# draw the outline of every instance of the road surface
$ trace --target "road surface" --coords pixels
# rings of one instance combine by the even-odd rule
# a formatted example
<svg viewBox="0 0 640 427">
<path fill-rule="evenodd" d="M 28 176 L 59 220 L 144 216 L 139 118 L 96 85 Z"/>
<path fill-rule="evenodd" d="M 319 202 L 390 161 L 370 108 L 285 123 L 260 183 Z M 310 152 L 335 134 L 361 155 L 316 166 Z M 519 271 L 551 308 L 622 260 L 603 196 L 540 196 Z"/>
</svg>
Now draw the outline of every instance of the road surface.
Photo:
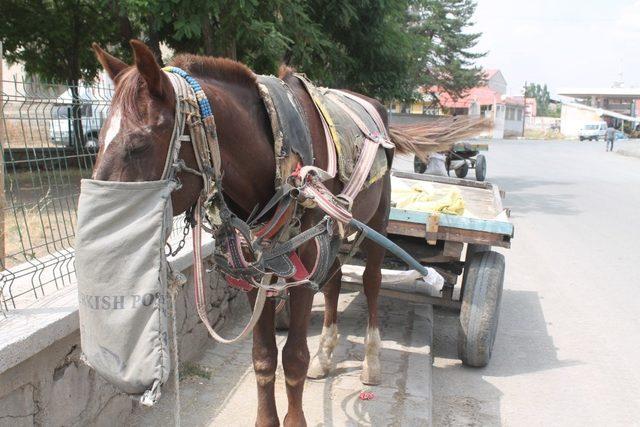
<svg viewBox="0 0 640 427">
<path fill-rule="evenodd" d="M 640 425 L 640 159 L 605 152 L 604 143 L 497 141 L 490 144 L 487 178 L 508 192 L 504 204 L 511 209 L 515 232 L 512 248 L 505 251 L 507 267 L 500 324 L 491 363 L 486 369 L 463 368 L 456 358 L 455 318 L 436 312 L 434 336 L 435 365 L 433 374 L 434 424 L 438 426 L 461 425 L 500 425 L 621 426 Z"/>
</svg>

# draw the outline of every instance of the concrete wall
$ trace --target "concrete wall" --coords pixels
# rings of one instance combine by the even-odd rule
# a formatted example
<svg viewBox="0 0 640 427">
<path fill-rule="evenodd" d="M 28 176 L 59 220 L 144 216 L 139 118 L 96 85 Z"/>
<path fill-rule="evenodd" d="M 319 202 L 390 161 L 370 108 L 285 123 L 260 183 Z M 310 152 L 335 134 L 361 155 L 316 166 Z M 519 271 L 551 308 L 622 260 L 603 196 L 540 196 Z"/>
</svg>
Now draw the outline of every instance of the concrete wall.
<svg viewBox="0 0 640 427">
<path fill-rule="evenodd" d="M 104 426 L 123 425 L 137 404 L 137 399 L 120 392 L 80 361 L 80 339 L 77 321 L 77 296 L 76 305 L 65 322 L 57 322 L 46 333 L 47 337 L 59 335 L 53 342 L 38 351 L 34 351 L 33 337 L 37 337 L 37 332 L 26 337 L 9 353 L 0 348 L 3 361 L 0 371 L 0 427 L 33 426 L 80 426 L 91 425 Z M 176 299 L 180 363 L 197 359 L 210 339 L 196 314 L 193 298 L 193 281 L 192 268 L 188 259 L 191 255 L 187 250 L 179 262 L 172 263 L 172 267 L 184 272 L 188 280 Z M 209 319 L 214 325 L 224 321 L 226 316 L 232 313 L 238 294 L 237 290 L 231 289 L 214 274 L 207 274 Z M 9 312 L 9 318 L 0 322 L 0 337 L 8 336 L 7 330 L 2 330 L 14 320 L 30 316 L 34 310 L 47 310 L 41 307 Z M 77 290 L 64 288 L 65 295 L 77 295 Z M 7 365 L 6 360 L 20 361 L 12 366 Z M 205 267 L 210 268 L 211 264 L 205 260 Z M 50 307 L 53 312 L 60 308 Z"/>
<path fill-rule="evenodd" d="M 578 136 L 580 129 L 587 123 L 599 122 L 601 119 L 599 115 L 593 110 L 579 107 L 579 106 L 564 104 L 561 111 L 561 133 L 566 136 Z"/>
</svg>

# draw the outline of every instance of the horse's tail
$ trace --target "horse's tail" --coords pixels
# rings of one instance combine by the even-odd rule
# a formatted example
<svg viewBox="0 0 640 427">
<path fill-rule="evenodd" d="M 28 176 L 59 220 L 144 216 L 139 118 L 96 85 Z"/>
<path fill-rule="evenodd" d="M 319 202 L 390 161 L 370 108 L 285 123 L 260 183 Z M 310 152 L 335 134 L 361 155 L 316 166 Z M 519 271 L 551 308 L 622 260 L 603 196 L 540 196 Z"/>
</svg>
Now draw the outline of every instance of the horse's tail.
<svg viewBox="0 0 640 427">
<path fill-rule="evenodd" d="M 410 125 L 390 125 L 389 130 L 390 137 L 396 148 L 396 152 L 404 154 L 414 154 L 422 160 L 425 161 L 431 153 L 450 150 L 455 143 L 477 135 L 491 127 L 491 120 L 475 116 L 455 116 L 434 120 L 426 123 Z"/>
</svg>

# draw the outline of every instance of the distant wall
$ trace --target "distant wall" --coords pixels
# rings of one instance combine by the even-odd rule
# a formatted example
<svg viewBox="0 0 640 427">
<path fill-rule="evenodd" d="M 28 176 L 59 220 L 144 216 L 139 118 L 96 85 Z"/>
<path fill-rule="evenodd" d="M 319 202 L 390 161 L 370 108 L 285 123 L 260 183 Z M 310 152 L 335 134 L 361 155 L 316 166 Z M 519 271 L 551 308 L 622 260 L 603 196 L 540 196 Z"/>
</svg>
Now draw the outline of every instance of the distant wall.
<svg viewBox="0 0 640 427">
<path fill-rule="evenodd" d="M 443 116 L 437 116 L 421 114 L 392 113 L 389 113 L 389 122 L 391 125 L 396 124 L 402 125 L 403 124 L 415 124 L 428 123 L 438 119 Z"/>
<path fill-rule="evenodd" d="M 564 104 L 561 111 L 561 133 L 566 136 L 578 136 L 580 129 L 587 123 L 599 122 L 601 119 L 599 115 L 594 111 L 590 109 L 584 109 L 577 106 Z"/>
</svg>

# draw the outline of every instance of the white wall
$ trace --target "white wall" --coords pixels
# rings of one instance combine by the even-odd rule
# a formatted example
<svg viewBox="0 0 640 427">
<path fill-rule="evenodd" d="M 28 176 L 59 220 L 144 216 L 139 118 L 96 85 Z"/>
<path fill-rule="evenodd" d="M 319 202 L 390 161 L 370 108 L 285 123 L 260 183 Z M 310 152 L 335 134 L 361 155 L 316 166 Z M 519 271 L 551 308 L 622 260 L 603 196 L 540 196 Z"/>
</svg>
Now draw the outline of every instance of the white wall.
<svg viewBox="0 0 640 427">
<path fill-rule="evenodd" d="M 564 104 L 561 111 L 561 133 L 566 136 L 578 136 L 580 129 L 587 123 L 597 122 L 602 120 L 596 112 L 589 109 L 584 109 L 577 106 Z"/>
</svg>

